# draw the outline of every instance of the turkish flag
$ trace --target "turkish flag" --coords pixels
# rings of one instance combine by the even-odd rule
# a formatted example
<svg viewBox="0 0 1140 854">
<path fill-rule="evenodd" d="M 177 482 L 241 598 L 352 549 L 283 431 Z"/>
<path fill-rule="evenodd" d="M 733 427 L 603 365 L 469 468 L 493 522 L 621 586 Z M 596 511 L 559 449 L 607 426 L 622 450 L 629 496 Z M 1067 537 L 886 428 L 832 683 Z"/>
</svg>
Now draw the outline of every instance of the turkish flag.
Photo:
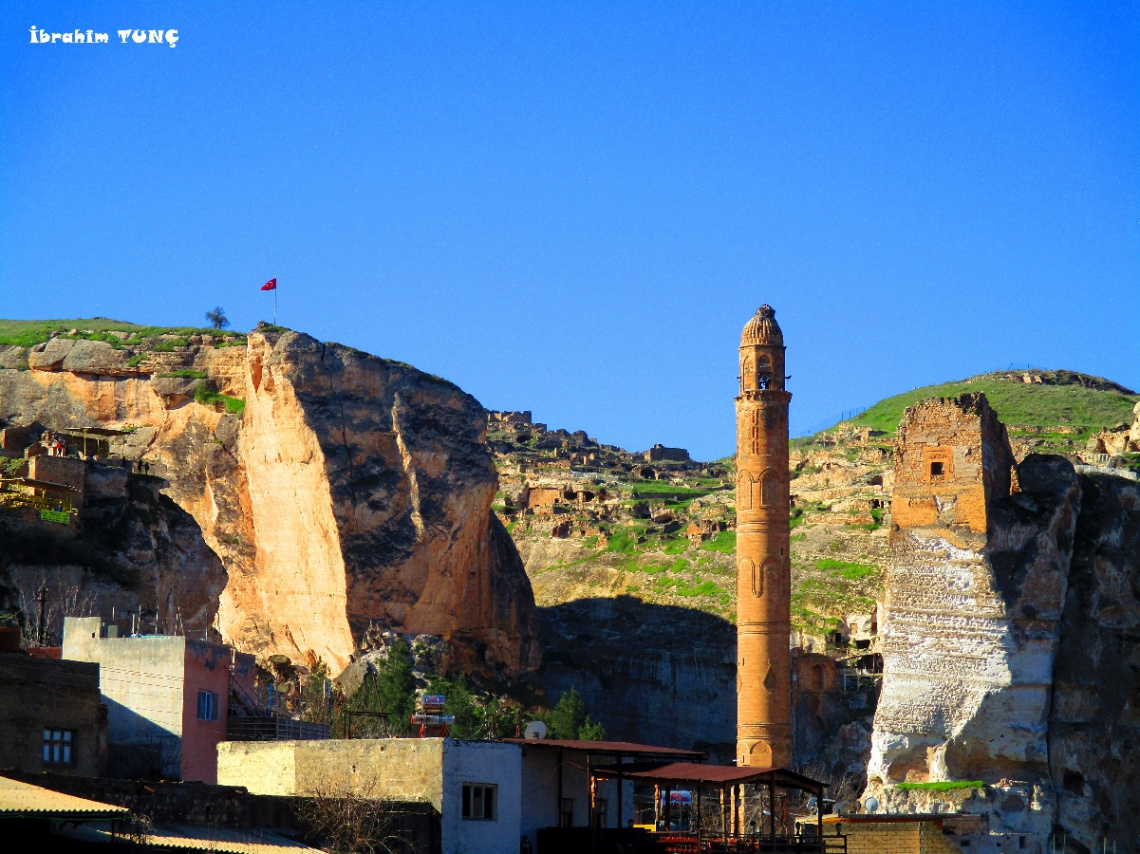
<svg viewBox="0 0 1140 854">
<path fill-rule="evenodd" d="M 276 290 L 277 286 L 277 279 L 274 277 L 261 287 L 262 291 Z"/>
</svg>

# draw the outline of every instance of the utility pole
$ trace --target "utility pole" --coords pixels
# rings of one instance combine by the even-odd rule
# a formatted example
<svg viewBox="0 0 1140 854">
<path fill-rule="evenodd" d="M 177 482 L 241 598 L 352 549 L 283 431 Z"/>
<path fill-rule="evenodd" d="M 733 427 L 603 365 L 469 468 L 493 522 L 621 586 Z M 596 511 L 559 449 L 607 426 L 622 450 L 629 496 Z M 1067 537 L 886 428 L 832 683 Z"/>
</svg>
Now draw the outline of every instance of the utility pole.
<svg viewBox="0 0 1140 854">
<path fill-rule="evenodd" d="M 41 647 L 45 646 L 46 634 L 46 622 L 45 615 L 47 596 L 47 591 L 46 586 L 42 586 L 38 594 L 39 610 L 38 637 L 38 645 Z"/>
</svg>

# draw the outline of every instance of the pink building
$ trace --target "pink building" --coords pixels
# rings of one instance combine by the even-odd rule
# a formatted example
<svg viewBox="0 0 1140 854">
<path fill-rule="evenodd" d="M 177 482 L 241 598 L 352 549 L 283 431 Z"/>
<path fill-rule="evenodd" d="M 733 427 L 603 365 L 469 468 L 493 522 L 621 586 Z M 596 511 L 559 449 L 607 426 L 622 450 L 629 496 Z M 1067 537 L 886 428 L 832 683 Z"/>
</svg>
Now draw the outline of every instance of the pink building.
<svg viewBox="0 0 1140 854">
<path fill-rule="evenodd" d="M 226 646 L 195 641 L 181 636 L 117 636 L 116 626 L 105 627 L 99 617 L 65 619 L 62 657 L 69 660 L 99 662 L 102 695 L 109 709 L 108 764 L 111 774 L 127 777 L 157 777 L 215 783 L 217 778 L 217 745 L 226 739 L 231 678 L 247 676 L 254 668 L 254 656 L 239 653 Z"/>
</svg>

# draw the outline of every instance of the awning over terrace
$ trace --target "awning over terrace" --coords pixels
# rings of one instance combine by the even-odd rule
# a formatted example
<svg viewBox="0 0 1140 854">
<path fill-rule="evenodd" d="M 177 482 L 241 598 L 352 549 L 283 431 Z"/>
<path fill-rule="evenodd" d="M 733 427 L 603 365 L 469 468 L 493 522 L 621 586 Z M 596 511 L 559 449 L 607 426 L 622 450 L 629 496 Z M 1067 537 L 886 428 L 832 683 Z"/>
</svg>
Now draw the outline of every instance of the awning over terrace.
<svg viewBox="0 0 1140 854">
<path fill-rule="evenodd" d="M 688 759 L 695 760 L 703 759 L 707 754 L 696 751 L 647 745 L 621 741 L 596 741 L 582 740 L 506 738 L 503 742 L 517 744 L 529 748 L 583 751 L 594 756 L 605 757 L 654 758 L 682 760 Z"/>
<path fill-rule="evenodd" d="M 600 766 L 594 769 L 595 775 L 601 777 L 617 777 L 661 784 L 684 784 L 714 787 L 748 784 L 771 783 L 782 788 L 791 788 L 816 794 L 825 787 L 824 783 L 782 768 L 764 768 L 710 765 L 701 763 L 677 762 L 663 764 L 659 763 L 632 763 L 619 766 Z"/>
<path fill-rule="evenodd" d="M 626 780 L 649 783 L 666 790 L 686 788 L 696 790 L 698 802 L 697 810 L 698 822 L 700 813 L 699 800 L 702 789 L 712 789 L 720 794 L 721 818 L 721 832 L 724 838 L 740 835 L 741 813 L 738 807 L 746 785 L 766 787 L 769 802 L 767 837 L 776 837 L 775 793 L 776 789 L 793 789 L 815 795 L 817 804 L 817 834 L 822 838 L 822 813 L 826 784 L 784 768 L 770 768 L 723 766 L 689 762 L 635 762 L 591 768 L 590 773 L 594 778 Z M 702 834 L 698 826 L 698 837 Z M 661 799 L 655 798 L 656 805 Z"/>
</svg>

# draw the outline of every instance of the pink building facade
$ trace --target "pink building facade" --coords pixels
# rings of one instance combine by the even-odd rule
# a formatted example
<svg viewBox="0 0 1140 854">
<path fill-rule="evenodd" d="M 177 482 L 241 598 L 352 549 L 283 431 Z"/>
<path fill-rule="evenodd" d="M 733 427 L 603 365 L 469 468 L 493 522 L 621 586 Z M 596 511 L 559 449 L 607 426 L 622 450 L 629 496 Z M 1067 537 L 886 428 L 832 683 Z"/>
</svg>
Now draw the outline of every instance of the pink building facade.
<svg viewBox="0 0 1140 854">
<path fill-rule="evenodd" d="M 247 676 L 254 668 L 254 658 L 225 646 L 195 641 L 179 636 L 140 636 L 118 637 L 97 617 L 65 619 L 62 658 L 71 660 L 99 662 L 102 695 L 108 707 L 108 765 L 111 773 L 131 777 L 155 777 L 217 783 L 217 745 L 226 739 L 231 679 Z"/>
</svg>

